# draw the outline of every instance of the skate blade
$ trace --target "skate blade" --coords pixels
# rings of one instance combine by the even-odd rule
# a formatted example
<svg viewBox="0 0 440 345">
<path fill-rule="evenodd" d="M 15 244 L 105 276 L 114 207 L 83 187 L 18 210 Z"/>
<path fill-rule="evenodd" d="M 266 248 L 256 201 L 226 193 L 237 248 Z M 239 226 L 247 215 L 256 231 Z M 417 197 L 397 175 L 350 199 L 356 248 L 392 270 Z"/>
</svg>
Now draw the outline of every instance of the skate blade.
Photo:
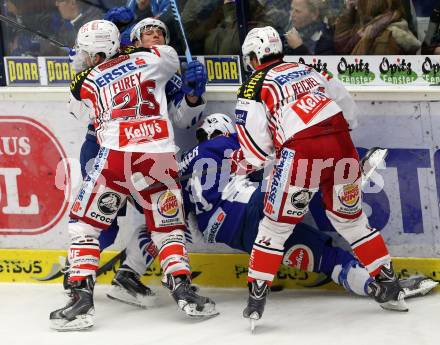
<svg viewBox="0 0 440 345">
<path fill-rule="evenodd" d="M 425 295 L 434 289 L 434 288 L 440 283 L 429 278 L 426 278 L 426 279 L 420 282 L 418 288 L 411 290 L 408 288 L 403 288 L 403 290 L 405 294 L 405 298 L 409 298 L 419 296 L 423 296 Z"/>
<path fill-rule="evenodd" d="M 89 314 L 84 314 L 86 315 L 81 315 L 77 316 L 74 320 L 70 321 L 63 319 L 50 319 L 50 325 L 51 329 L 61 332 L 76 331 L 83 331 L 91 328 L 94 324 L 94 319 L 93 315 Z"/>
<path fill-rule="evenodd" d="M 370 153 L 369 157 L 362 164 L 362 185 L 366 184 L 366 183 L 369 179 L 373 173 L 384 161 L 388 154 L 388 149 L 378 148 L 374 148 Z M 368 166 L 363 166 L 366 165 Z M 365 169 L 366 171 L 363 170 Z"/>
<path fill-rule="evenodd" d="M 127 304 L 141 308 L 151 308 L 157 305 L 157 295 L 149 295 L 145 296 L 138 294 L 134 296 L 121 287 L 113 285 L 108 293 L 106 294 L 108 298 Z"/>
<path fill-rule="evenodd" d="M 207 319 L 215 317 L 215 316 L 219 315 L 219 313 L 215 308 L 215 304 L 207 303 L 204 306 L 203 310 L 197 310 L 197 304 L 190 303 L 186 303 L 185 301 L 180 300 L 178 303 L 179 308 L 185 313 L 188 317 L 196 319 Z"/>
<path fill-rule="evenodd" d="M 249 315 L 250 324 L 250 328 L 251 334 L 255 334 L 256 326 L 257 322 L 260 318 L 259 314 L 257 312 L 253 312 L 253 313 Z"/>
<path fill-rule="evenodd" d="M 404 293 L 405 292 L 401 291 L 398 296 L 398 299 L 395 301 L 392 300 L 384 303 L 380 303 L 380 305 L 383 309 L 387 310 L 403 312 L 407 312 L 410 310 L 409 309 L 404 299 Z"/>
</svg>

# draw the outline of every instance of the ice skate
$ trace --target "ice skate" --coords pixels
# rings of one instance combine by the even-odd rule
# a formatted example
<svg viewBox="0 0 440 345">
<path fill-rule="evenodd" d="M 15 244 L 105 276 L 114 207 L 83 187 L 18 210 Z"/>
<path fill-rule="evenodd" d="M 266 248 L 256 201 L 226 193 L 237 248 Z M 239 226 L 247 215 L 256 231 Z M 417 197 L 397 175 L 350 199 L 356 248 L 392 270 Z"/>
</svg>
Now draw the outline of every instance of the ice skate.
<svg viewBox="0 0 440 345">
<path fill-rule="evenodd" d="M 404 300 L 405 295 L 404 291 L 400 285 L 391 264 L 389 268 L 383 266 L 380 272 L 373 281 L 369 283 L 367 290 L 368 290 L 368 295 L 374 298 L 380 305 L 384 309 L 396 311 L 409 311 L 406 303 Z"/>
<path fill-rule="evenodd" d="M 406 298 L 416 297 L 425 295 L 434 289 L 439 283 L 430 278 L 423 276 L 415 276 L 410 278 L 399 280 L 400 284 L 403 289 Z"/>
<path fill-rule="evenodd" d="M 388 154 L 388 149 L 384 149 L 379 147 L 373 147 L 367 152 L 360 162 L 362 174 L 362 184 L 365 184 L 369 179 L 373 173 L 384 161 Z"/>
<path fill-rule="evenodd" d="M 173 276 L 169 274 L 165 276 L 166 282 L 161 281 L 163 285 L 171 291 L 171 294 L 180 309 L 185 312 L 187 316 L 195 318 L 208 318 L 216 316 L 220 313 L 215 310 L 215 302 L 207 297 L 201 296 L 196 293 L 197 289 L 191 285 L 188 277 L 184 275 Z"/>
<path fill-rule="evenodd" d="M 156 302 L 156 295 L 152 290 L 141 282 L 139 274 L 127 266 L 124 265 L 120 267 L 111 283 L 111 288 L 107 295 L 110 299 L 119 301 L 128 304 L 143 308 L 147 308 L 155 306 Z"/>
<path fill-rule="evenodd" d="M 94 314 L 93 291 L 94 283 L 93 279 L 90 275 L 87 279 L 70 283 L 71 286 L 70 299 L 66 306 L 50 313 L 50 318 L 51 328 L 60 331 L 78 331 L 87 329 L 93 326 L 94 322 Z"/>
<path fill-rule="evenodd" d="M 264 311 L 265 306 L 266 302 L 266 298 L 269 292 L 269 287 L 265 281 L 261 280 L 256 280 L 251 283 L 248 283 L 249 290 L 249 294 L 248 303 L 246 307 L 243 312 L 243 316 L 250 319 L 251 333 L 254 333 L 257 319 L 258 320 L 261 318 Z"/>
</svg>

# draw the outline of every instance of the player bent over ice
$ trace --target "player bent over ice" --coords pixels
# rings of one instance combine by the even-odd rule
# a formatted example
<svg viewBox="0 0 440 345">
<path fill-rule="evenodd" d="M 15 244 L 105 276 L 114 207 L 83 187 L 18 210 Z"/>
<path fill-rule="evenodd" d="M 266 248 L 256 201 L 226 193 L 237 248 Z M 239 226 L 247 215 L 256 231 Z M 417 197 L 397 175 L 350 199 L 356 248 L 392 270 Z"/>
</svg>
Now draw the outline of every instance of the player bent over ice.
<svg viewBox="0 0 440 345">
<path fill-rule="evenodd" d="M 262 316 L 268 291 L 283 257 L 285 242 L 307 211 L 309 201 L 319 189 L 322 193 L 324 206 L 328 217 L 334 227 L 350 244 L 355 254 L 374 280 L 368 285 L 368 292 L 383 308 L 404 311 L 408 310 L 403 298 L 404 294 L 392 267 L 388 250 L 379 231 L 370 227 L 361 206 L 360 175 L 358 156 L 349 134 L 349 122 L 355 121 L 355 103 L 340 82 L 325 73 L 319 73 L 311 67 L 296 63 L 283 62 L 282 45 L 278 32 L 271 27 L 251 29 L 242 46 L 245 63 L 256 72 L 240 87 L 236 108 L 236 121 L 239 140 L 245 160 L 257 168 L 265 165 L 274 153 L 277 160 L 266 193 L 264 212 L 265 216 L 259 224 L 259 230 L 250 256 L 248 277 L 249 299 L 243 314 L 245 318 L 258 319 Z"/>
<path fill-rule="evenodd" d="M 70 300 L 66 306 L 51 313 L 50 318 L 52 327 L 57 330 L 80 330 L 93 326 L 93 288 L 100 255 L 98 236 L 112 223 L 119 209 L 130 195 L 143 207 L 147 226 L 159 251 L 160 264 L 164 272 L 163 285 L 168 288 L 179 307 L 189 316 L 201 317 L 218 315 L 213 301 L 196 293 L 190 282 L 190 269 L 184 241 L 184 219 L 180 184 L 176 182 L 177 170 L 173 132 L 168 116 L 164 85 L 176 73 L 179 63 L 177 53 L 169 46 L 154 46 L 150 49 L 140 48 L 127 53 L 119 53 L 119 31 L 113 23 L 103 20 L 86 23 L 78 32 L 76 50 L 78 54 L 85 54 L 90 67 L 77 75 L 71 85 L 71 112 L 78 115 L 84 112 L 85 107 L 93 110 L 98 141 L 101 147 L 95 161 L 94 166 L 85 179 L 71 210 L 68 228 L 71 238 L 69 253 L 69 279 L 71 286 Z"/>
</svg>

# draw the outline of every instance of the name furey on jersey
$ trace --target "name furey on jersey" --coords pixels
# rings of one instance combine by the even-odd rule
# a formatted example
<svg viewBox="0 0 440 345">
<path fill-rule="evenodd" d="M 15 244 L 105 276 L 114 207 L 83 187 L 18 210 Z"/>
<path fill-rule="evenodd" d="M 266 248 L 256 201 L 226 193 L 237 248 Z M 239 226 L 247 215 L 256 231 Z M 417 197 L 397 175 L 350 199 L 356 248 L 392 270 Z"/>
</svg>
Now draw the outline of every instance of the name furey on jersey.
<svg viewBox="0 0 440 345">
<path fill-rule="evenodd" d="M 121 151 L 144 152 L 174 152 L 174 136 L 167 109 L 167 102 L 164 91 L 166 83 L 176 73 L 179 63 L 177 54 L 174 49 L 168 46 L 158 46 L 150 49 L 138 48 L 117 55 L 108 61 L 79 73 L 72 82 L 71 87 L 72 96 L 78 101 L 91 104 L 93 111 L 94 123 L 99 144 L 104 147 Z"/>
</svg>

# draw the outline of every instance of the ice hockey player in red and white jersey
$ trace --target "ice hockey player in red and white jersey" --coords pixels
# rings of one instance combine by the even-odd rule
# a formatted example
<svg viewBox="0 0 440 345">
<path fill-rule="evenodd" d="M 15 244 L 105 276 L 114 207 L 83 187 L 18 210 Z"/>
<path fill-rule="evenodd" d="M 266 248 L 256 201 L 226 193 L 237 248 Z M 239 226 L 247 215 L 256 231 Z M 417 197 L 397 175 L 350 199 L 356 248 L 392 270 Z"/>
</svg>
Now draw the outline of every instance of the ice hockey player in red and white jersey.
<svg viewBox="0 0 440 345">
<path fill-rule="evenodd" d="M 149 49 L 139 48 L 127 53 L 119 53 L 119 31 L 113 23 L 103 20 L 95 20 L 84 25 L 78 32 L 76 47 L 77 54 L 84 54 L 90 68 L 76 75 L 71 85 L 71 112 L 79 116 L 86 113 L 93 117 L 98 141 L 101 147 L 94 163 L 93 169 L 87 175 L 72 207 L 68 228 L 71 239 L 69 251 L 69 280 L 72 287 L 70 300 L 66 306 L 51 313 L 50 318 L 52 327 L 57 330 L 80 330 L 93 326 L 94 320 L 93 288 L 100 255 L 98 236 L 111 224 L 119 209 L 130 194 L 143 208 L 147 226 L 159 251 L 158 256 L 164 273 L 162 283 L 169 289 L 179 308 L 191 317 L 204 317 L 217 315 L 214 302 L 210 299 L 197 294 L 190 281 L 190 268 L 184 240 L 184 218 L 182 206 L 181 187 L 177 179 L 178 173 L 175 152 L 173 130 L 168 116 L 165 85 L 178 69 L 179 63 L 177 52 L 168 45 L 154 46 Z"/>
<path fill-rule="evenodd" d="M 111 288 L 107 294 L 109 298 L 133 305 L 139 306 L 144 308 L 154 306 L 156 300 L 154 291 L 140 281 L 140 276 L 145 272 L 145 266 L 151 263 L 157 253 L 150 235 L 143 225 L 135 229 L 126 246 L 124 252 L 126 256 L 112 281 Z M 201 117 L 206 104 L 204 97 L 205 88 L 207 79 L 206 70 L 199 61 L 195 60 L 190 62 L 182 74 L 175 73 L 167 83 L 165 89 L 169 115 L 173 126 L 180 128 L 188 128 L 196 124 Z M 170 41 L 170 32 L 164 22 L 154 18 L 145 18 L 137 23 L 131 30 L 130 39 L 133 45 L 125 48 L 124 52 L 129 53 L 135 47 L 150 48 L 155 45 L 165 45 Z M 88 126 L 86 137 L 81 147 L 80 160 L 82 175 L 86 175 L 87 167 L 92 164 L 98 152 L 100 147 L 96 139 L 96 132 L 92 121 Z M 119 230 L 118 215 L 106 231 L 101 232 L 99 239 L 101 251 L 113 244 Z M 78 54 L 73 50 L 70 56 L 77 72 L 81 72 L 87 68 L 86 60 L 88 55 Z M 142 207 L 131 199 L 128 200 L 143 214 Z M 121 208 L 117 215 L 125 214 L 125 208 Z M 72 103 L 78 103 L 74 97 Z M 65 284 L 67 289 L 69 284 Z"/>
<path fill-rule="evenodd" d="M 360 187 L 361 175 L 357 153 L 348 130 L 356 125 L 356 105 L 341 82 L 325 73 L 319 73 L 311 67 L 301 64 L 284 62 L 281 41 L 277 31 L 270 26 L 251 30 L 247 35 L 242 47 L 245 63 L 255 71 L 239 90 L 235 116 L 239 141 L 245 160 L 259 169 L 275 158 L 276 160 L 266 191 L 264 212 L 266 216 L 260 221 L 258 234 L 254 243 L 249 263 L 248 283 L 249 289 L 248 303 L 243 313 L 244 317 L 255 321 L 262 316 L 268 291 L 283 257 L 284 243 L 308 210 L 308 204 L 313 195 L 320 189 L 327 216 L 336 230 L 347 240 L 355 254 L 374 280 L 369 284 L 368 292 L 383 308 L 402 311 L 408 310 L 403 298 L 403 291 L 393 270 L 388 250 L 379 231 L 370 227 L 362 206 Z"/>
</svg>

